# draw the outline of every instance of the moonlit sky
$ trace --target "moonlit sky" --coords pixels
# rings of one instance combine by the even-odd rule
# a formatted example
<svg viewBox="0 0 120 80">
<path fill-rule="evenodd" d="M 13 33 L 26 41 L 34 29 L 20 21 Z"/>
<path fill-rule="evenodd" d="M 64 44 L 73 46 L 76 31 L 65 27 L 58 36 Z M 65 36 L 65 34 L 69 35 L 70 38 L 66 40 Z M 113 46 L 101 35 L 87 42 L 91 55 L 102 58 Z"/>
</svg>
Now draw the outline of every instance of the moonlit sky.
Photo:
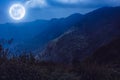
<svg viewBox="0 0 120 80">
<path fill-rule="evenodd" d="M 26 10 L 26 14 L 23 20 L 20 21 L 23 22 L 27 22 L 36 20 L 41 19 L 47 19 L 56 18 L 65 17 L 75 13 L 80 13 L 84 14 L 98 8 L 108 6 L 118 6 L 120 5 L 120 1 L 118 0 L 0 0 L 0 23 L 5 23 L 14 22 L 10 17 L 8 13 L 10 6 L 15 3 L 19 3 L 25 6 Z"/>
</svg>

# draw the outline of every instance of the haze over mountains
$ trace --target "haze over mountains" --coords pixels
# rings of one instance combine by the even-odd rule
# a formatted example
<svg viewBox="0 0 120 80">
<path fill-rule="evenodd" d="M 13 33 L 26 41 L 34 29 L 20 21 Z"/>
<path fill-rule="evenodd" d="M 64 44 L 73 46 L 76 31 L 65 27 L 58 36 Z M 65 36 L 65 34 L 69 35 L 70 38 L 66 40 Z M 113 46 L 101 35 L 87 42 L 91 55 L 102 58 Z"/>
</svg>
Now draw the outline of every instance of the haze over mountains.
<svg viewBox="0 0 120 80">
<path fill-rule="evenodd" d="M 120 37 L 120 22 L 119 24 L 120 18 L 120 7 L 105 7 L 96 10 L 85 15 L 78 14 L 74 14 L 66 18 L 57 19 L 53 19 L 49 21 L 45 20 L 39 20 L 32 22 L 25 23 L 11 24 L 1 24 L 0 31 L 0 38 L 6 39 L 10 39 L 13 38 L 13 45 L 15 44 L 17 45 L 13 46 L 22 51 L 26 50 L 27 51 L 34 51 L 38 50 L 38 52 L 39 56 L 40 60 L 56 62 L 65 63 L 70 63 L 75 61 L 78 62 L 83 60 L 87 57 L 91 55 L 97 50 L 101 47 L 105 45 L 110 43 L 111 41 Z"/>
<path fill-rule="evenodd" d="M 4 39 L 7 40 L 12 38 L 14 40 L 13 43 L 14 44 L 18 44 L 14 46 L 18 47 L 21 50 L 34 51 L 34 50 L 43 48 L 43 46 L 49 42 L 51 40 L 55 38 L 56 38 L 62 34 L 71 27 L 75 25 L 75 24 L 79 22 L 78 21 L 82 19 L 83 16 L 80 14 L 74 14 L 66 18 L 57 19 L 53 19 L 49 21 L 50 20 L 38 20 L 33 22 L 23 23 L 16 23 L 18 24 L 13 23 L 1 24 L 0 27 L 0 39 Z"/>
<path fill-rule="evenodd" d="M 1 24 L 0 27 L 0 80 L 120 80 L 120 7 L 104 7 L 84 15 L 78 14 L 74 14 L 66 18 L 47 20 L 39 20 L 32 22 L 24 23 L 12 24 L 14 23 Z"/>
</svg>

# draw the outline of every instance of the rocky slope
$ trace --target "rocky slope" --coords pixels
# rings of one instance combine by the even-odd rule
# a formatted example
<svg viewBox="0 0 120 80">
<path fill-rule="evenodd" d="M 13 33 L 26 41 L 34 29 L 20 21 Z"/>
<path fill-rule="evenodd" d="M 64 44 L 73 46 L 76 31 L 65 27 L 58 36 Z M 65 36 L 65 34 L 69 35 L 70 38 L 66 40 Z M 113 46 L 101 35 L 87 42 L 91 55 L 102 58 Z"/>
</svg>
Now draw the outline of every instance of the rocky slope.
<svg viewBox="0 0 120 80">
<path fill-rule="evenodd" d="M 96 50 L 94 54 L 87 59 L 86 61 L 89 61 L 89 63 L 94 63 L 96 64 L 109 65 L 107 64 L 111 65 L 109 64 L 114 65 L 114 64 L 117 65 L 118 64 L 119 66 L 120 62 L 120 38 L 115 40 L 114 40 L 110 42 L 110 43 L 103 46 Z"/>
</svg>

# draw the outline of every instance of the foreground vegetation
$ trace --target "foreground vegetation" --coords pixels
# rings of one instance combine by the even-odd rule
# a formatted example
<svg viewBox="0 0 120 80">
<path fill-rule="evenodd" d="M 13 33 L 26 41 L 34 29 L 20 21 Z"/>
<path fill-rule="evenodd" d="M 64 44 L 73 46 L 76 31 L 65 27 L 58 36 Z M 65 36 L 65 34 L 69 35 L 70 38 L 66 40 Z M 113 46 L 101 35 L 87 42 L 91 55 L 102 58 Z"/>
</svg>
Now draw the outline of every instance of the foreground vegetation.
<svg viewBox="0 0 120 80">
<path fill-rule="evenodd" d="M 0 48 L 0 80 L 120 80 L 120 69 L 119 64 L 117 65 L 103 65 L 93 64 L 88 61 L 83 62 L 79 63 L 72 63 L 69 65 L 57 64 L 51 63 L 53 62 L 42 62 L 38 60 L 36 60 L 34 56 L 32 54 L 26 55 L 22 55 L 15 57 L 17 56 L 12 56 L 10 59 L 7 55 L 7 51 L 2 49 L 2 45 Z"/>
</svg>

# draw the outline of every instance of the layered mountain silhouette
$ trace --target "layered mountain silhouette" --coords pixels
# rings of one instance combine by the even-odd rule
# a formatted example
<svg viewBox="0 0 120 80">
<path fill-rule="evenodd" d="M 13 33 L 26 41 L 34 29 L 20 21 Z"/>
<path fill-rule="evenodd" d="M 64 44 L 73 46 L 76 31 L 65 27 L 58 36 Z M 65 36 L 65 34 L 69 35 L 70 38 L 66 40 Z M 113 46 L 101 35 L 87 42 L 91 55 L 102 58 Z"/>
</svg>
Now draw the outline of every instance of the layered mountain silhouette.
<svg viewBox="0 0 120 80">
<path fill-rule="evenodd" d="M 104 48 L 106 48 L 104 46 L 108 44 L 112 41 L 119 38 L 120 36 L 120 22 L 119 24 L 120 18 L 120 7 L 104 7 L 91 12 L 84 15 L 78 14 L 80 13 L 74 14 L 66 18 L 57 19 L 47 20 L 39 20 L 31 22 L 22 23 L 18 23 L 16 24 L 12 23 L 0 24 L 0 39 L 4 40 L 4 39 L 6 40 L 1 42 L 10 41 L 6 39 L 9 39 L 15 42 L 14 43 L 14 44 L 18 44 L 12 47 L 16 47 L 22 51 L 24 50 L 31 51 L 39 50 L 39 56 L 40 60 L 47 61 L 65 63 L 69 63 L 80 62 L 88 57 L 93 55 L 94 54 L 95 55 L 103 53 L 101 47 Z M 97 59 L 93 57 L 91 60 Z M 111 49 L 113 48 L 109 47 L 107 47 Z M 99 59 L 95 61 L 98 61 L 99 63 Z M 98 50 L 98 52 L 95 51 Z"/>
<path fill-rule="evenodd" d="M 61 36 L 50 42 L 46 48 L 40 54 L 40 59 L 46 61 L 58 62 L 63 63 L 68 63 L 66 64 L 76 61 L 74 62 L 79 62 L 85 59 L 87 58 L 85 57 L 91 56 L 96 50 L 105 45 L 111 42 L 111 41 L 120 37 L 120 7 L 105 7 L 96 10 L 85 15 L 84 16 L 84 17 L 81 22 L 80 20 L 79 22 L 76 26 L 71 29 L 70 29 Z M 104 53 L 102 56 L 102 54 L 101 59 L 103 55 L 104 57 Z M 108 48 L 112 49 L 109 47 L 108 47 Z M 108 51 L 108 50 L 109 49 L 105 50 Z M 109 53 L 108 54 L 109 56 Z"/>
<path fill-rule="evenodd" d="M 31 50 L 39 49 L 40 52 L 44 47 L 44 46 L 48 44 L 48 42 L 58 37 L 68 30 L 69 29 L 79 23 L 79 20 L 80 22 L 83 18 L 83 15 L 77 13 L 75 14 L 74 14 L 66 18 L 56 19 L 54 19 L 50 20 L 48 24 L 47 23 L 48 27 L 43 30 L 38 34 L 32 38 L 28 41 L 25 41 L 24 46 L 23 44 L 23 48 L 26 48 L 30 50 L 33 49 Z M 44 28 L 44 25 L 43 26 Z"/>
<path fill-rule="evenodd" d="M 39 20 L 31 22 L 21 23 L 12 23 L 0 24 L 0 39 L 4 40 L 13 39 L 14 41 L 15 46 L 13 47 L 15 47 L 16 45 L 17 49 L 21 50 L 34 51 L 37 49 L 40 49 L 41 50 L 45 44 L 47 44 L 49 41 L 54 39 L 55 38 L 56 38 L 62 34 L 77 23 L 82 19 L 83 15 L 79 14 L 74 14 L 66 18 L 57 19 L 47 20 Z"/>
</svg>

